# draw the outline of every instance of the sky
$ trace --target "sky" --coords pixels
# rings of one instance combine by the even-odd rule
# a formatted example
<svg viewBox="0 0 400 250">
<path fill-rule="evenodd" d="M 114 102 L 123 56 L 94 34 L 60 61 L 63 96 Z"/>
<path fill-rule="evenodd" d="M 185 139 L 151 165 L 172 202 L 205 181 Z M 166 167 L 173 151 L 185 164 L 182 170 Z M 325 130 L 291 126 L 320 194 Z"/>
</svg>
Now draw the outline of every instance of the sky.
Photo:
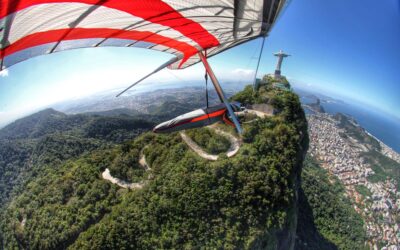
<svg viewBox="0 0 400 250">
<path fill-rule="evenodd" d="M 258 76 L 274 72 L 276 59 L 272 54 L 281 49 L 292 55 L 283 61 L 282 72 L 294 86 L 320 92 L 329 96 L 356 102 L 400 120 L 400 8 L 399 1 L 393 0 L 378 1 L 374 0 L 292 0 L 284 11 L 266 39 Z M 27 114 L 58 102 L 80 98 L 101 92 L 119 89 L 127 86 L 170 58 L 170 55 L 145 49 L 125 48 L 91 48 L 66 51 L 33 58 L 15 65 L 0 73 L 0 126 Z M 224 82 L 235 84 L 252 81 L 262 39 L 257 39 L 215 56 L 209 60 L 217 76 Z M 190 82 L 203 79 L 204 69 L 201 63 L 184 70 L 165 70 L 147 79 L 142 85 L 152 89 L 161 88 L 165 82 L 178 82 L 183 86 Z"/>
</svg>

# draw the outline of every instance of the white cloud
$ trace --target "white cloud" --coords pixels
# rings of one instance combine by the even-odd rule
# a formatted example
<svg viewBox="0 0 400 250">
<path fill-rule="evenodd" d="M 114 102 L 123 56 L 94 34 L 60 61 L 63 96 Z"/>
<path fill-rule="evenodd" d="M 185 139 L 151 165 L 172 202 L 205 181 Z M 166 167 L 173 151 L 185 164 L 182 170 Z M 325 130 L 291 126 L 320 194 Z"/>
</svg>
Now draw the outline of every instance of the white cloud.
<svg viewBox="0 0 400 250">
<path fill-rule="evenodd" d="M 254 76 L 255 71 L 252 69 L 245 69 L 237 68 L 232 71 L 232 74 L 239 76 L 249 77 L 250 76 Z"/>
<path fill-rule="evenodd" d="M 9 69 L 4 69 L 0 71 L 0 77 L 7 77 L 9 75 L 8 70 Z"/>
<path fill-rule="evenodd" d="M 236 69 L 224 72 L 221 72 L 220 76 L 219 78 L 234 82 L 239 83 L 248 82 L 252 82 L 254 78 L 255 71 L 252 69 L 248 69 L 236 68 Z"/>
</svg>

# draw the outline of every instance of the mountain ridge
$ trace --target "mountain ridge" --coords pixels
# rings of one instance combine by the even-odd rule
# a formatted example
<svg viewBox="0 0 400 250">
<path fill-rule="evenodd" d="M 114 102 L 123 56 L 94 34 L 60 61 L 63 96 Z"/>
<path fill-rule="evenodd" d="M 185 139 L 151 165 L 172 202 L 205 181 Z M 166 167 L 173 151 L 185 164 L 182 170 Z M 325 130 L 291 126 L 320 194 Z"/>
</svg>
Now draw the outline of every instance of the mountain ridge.
<svg viewBox="0 0 400 250">
<path fill-rule="evenodd" d="M 117 248 L 132 246 L 169 248 L 174 247 L 217 246 L 230 248 L 236 246 L 248 248 L 273 244 L 281 249 L 294 244 L 295 229 L 294 188 L 306 146 L 305 119 L 297 98 L 293 93 L 271 88 L 269 98 L 280 107 L 281 114 L 271 118 L 267 117 L 248 125 L 244 137 L 244 144 L 236 156 L 230 159 L 223 157 L 216 162 L 208 162 L 200 158 L 185 145 L 178 134 L 157 135 L 141 131 L 139 137 L 116 137 L 113 120 L 122 120 L 122 131 L 126 131 L 125 115 L 112 118 L 96 115 L 82 115 L 88 122 L 72 129 L 53 133 L 42 137 L 43 143 L 40 160 L 32 162 L 38 176 L 32 175 L 20 191 L 12 195 L 10 203 L 3 207 L 1 233 L 3 247 L 12 247 L 40 249 L 59 248 L 85 248 L 106 246 Z M 109 166 L 112 173 L 116 171 L 128 182 L 151 177 L 143 190 L 129 191 L 101 179 L 101 173 Z M 94 143 L 96 148 L 79 151 L 76 156 L 57 156 L 58 152 L 72 152 L 72 148 L 83 148 L 67 141 L 74 138 L 80 138 Z M 142 152 L 151 168 L 151 173 L 144 175 L 137 162 Z M 176 102 L 172 101 L 168 108 L 178 113 L 182 110 Z M 109 230 L 101 231 L 105 228 L 114 228 L 118 231 Z M 159 114 L 164 112 L 156 108 L 155 113 Z M 85 134 L 85 128 L 94 133 Z M 89 127 L 94 120 L 96 127 Z M 49 152 L 45 147 L 55 148 Z M 109 232 L 107 237 L 100 232 Z M 155 228 L 154 221 L 160 225 Z M 52 216 L 43 217 L 46 213 Z M 130 234 L 126 229 L 133 230 Z"/>
</svg>

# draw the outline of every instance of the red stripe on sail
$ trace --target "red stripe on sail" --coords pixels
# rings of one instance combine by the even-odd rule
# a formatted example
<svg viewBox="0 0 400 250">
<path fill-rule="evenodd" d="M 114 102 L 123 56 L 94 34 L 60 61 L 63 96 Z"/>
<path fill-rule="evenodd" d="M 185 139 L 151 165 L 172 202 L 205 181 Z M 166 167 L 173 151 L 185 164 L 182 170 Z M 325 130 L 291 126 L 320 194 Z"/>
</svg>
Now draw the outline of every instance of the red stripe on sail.
<svg viewBox="0 0 400 250">
<path fill-rule="evenodd" d="M 75 28 L 71 29 L 61 29 L 35 33 L 24 37 L 7 47 L 1 50 L 1 56 L 5 57 L 19 51 L 32 47 L 49 43 L 56 42 L 63 38 L 63 40 L 72 40 L 94 38 L 115 38 L 143 41 L 162 45 L 174 49 L 183 53 L 185 55 L 181 62 L 183 63 L 191 56 L 197 53 L 197 49 L 189 44 L 166 37 L 149 32 L 131 31 L 125 31 L 116 29 L 94 28 Z"/>
<path fill-rule="evenodd" d="M 180 122 L 168 127 L 157 129 L 160 131 L 164 131 L 170 129 L 190 123 L 193 123 L 220 116 L 222 117 L 226 111 L 225 107 L 224 109 L 215 111 L 215 112 L 203 115 L 201 115 L 201 116 L 186 120 Z"/>
<path fill-rule="evenodd" d="M 198 44 L 204 49 L 214 47 L 219 45 L 219 41 L 198 23 L 186 18 L 177 11 L 167 4 L 159 0 L 109 0 L 105 1 L 93 0 L 71 0 L 67 1 L 63 0 L 0 0 L 0 19 L 10 14 L 31 6 L 41 4 L 58 3 L 62 3 L 66 4 L 71 3 L 81 3 L 93 5 L 98 4 L 106 7 L 115 9 L 126 12 L 134 16 L 142 18 L 147 21 L 169 27 L 177 31 L 196 42 Z"/>
<path fill-rule="evenodd" d="M 225 107 L 224 109 L 216 111 L 212 113 L 203 115 L 203 116 L 198 117 L 194 118 L 191 120 L 189 121 L 191 122 L 195 122 L 206 119 L 215 117 L 223 115 L 226 111 Z"/>
</svg>

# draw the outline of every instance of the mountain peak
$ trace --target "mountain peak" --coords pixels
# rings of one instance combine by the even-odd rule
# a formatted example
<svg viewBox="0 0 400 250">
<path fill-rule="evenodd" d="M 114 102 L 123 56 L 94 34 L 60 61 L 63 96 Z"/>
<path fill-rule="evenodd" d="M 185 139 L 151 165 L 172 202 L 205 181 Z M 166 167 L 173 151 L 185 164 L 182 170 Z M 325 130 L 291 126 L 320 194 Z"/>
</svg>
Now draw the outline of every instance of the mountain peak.
<svg viewBox="0 0 400 250">
<path fill-rule="evenodd" d="M 63 113 L 55 110 L 51 108 L 47 108 L 38 112 L 17 120 L 0 130 L 0 139 L 14 139 L 31 137 L 32 138 L 36 137 L 44 133 L 36 133 L 42 130 L 50 124 L 54 124 L 54 120 L 55 121 L 59 120 L 67 116 Z"/>
</svg>

